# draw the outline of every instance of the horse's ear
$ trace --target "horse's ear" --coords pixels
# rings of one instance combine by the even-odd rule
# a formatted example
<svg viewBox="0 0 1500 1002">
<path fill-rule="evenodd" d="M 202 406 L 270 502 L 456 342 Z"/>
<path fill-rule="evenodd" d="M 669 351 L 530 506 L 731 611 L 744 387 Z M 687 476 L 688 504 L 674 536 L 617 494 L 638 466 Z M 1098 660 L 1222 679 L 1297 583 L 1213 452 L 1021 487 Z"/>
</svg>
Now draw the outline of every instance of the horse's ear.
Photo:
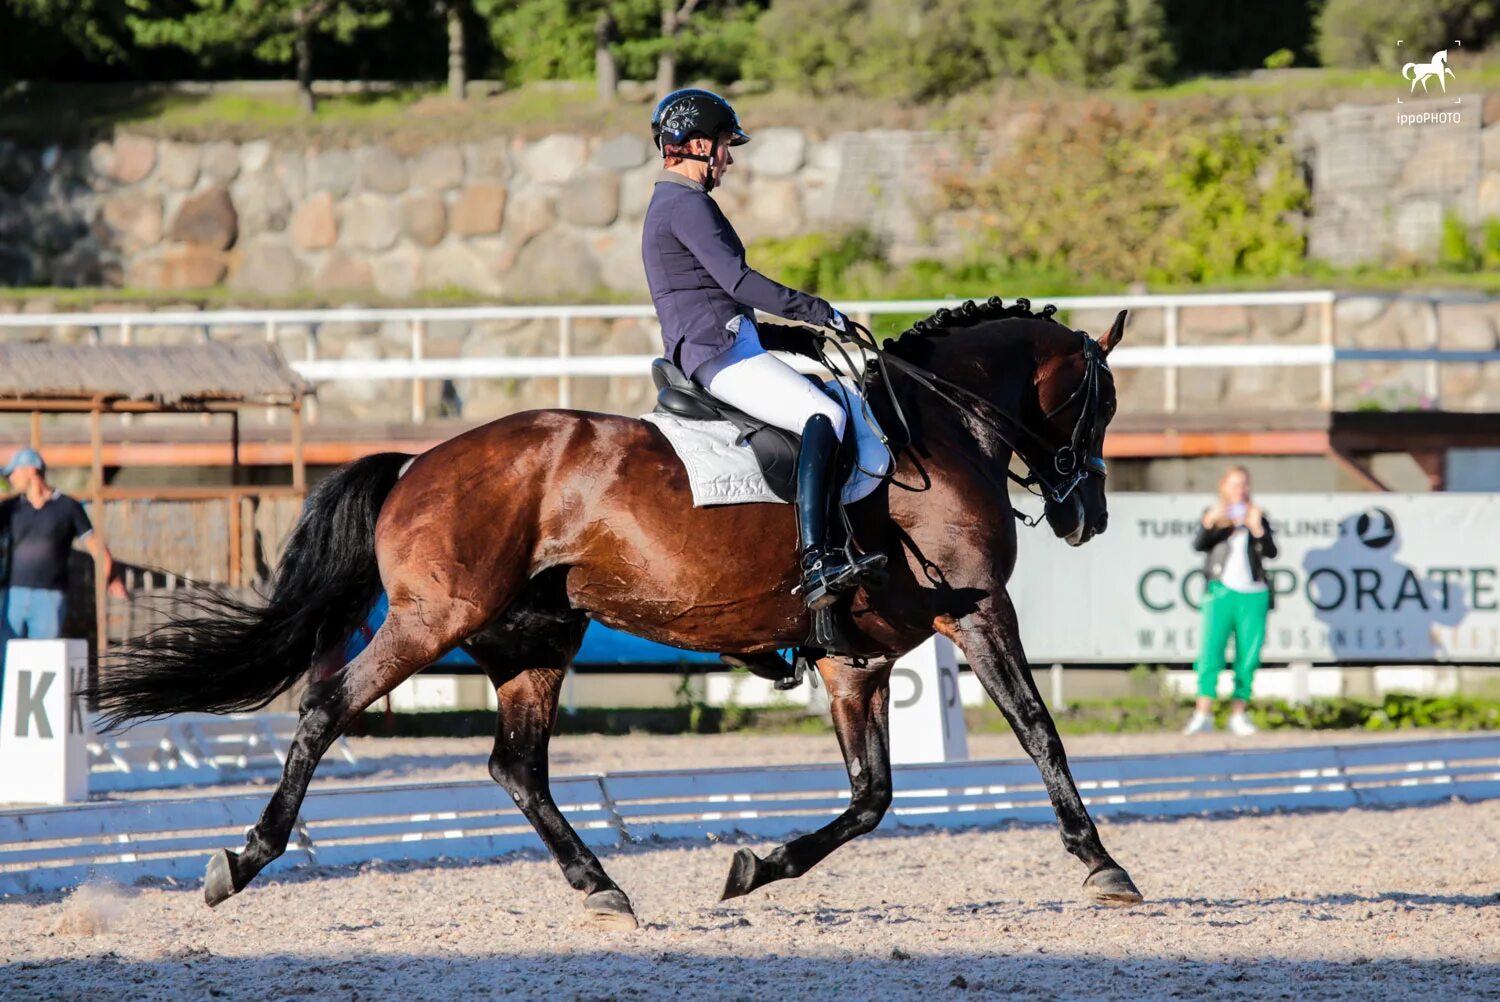
<svg viewBox="0 0 1500 1002">
<path fill-rule="evenodd" d="M 1106 356 L 1123 338 L 1125 323 L 1128 311 L 1120 310 L 1108 332 L 1099 339 L 1099 343 Z"/>
</svg>

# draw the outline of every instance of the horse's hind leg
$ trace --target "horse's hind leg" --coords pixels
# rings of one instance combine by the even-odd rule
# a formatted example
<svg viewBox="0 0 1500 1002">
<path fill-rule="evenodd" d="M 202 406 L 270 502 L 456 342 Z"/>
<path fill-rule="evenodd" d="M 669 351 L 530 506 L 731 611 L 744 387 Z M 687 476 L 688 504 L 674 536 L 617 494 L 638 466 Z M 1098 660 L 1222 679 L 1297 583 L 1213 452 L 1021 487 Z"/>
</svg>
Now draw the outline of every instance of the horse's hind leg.
<svg viewBox="0 0 1500 1002">
<path fill-rule="evenodd" d="M 608 875 L 595 854 L 585 844 L 560 811 L 550 792 L 547 750 L 563 674 L 562 669 L 530 669 L 498 685 L 499 717 L 495 746 L 489 762 L 490 775 L 507 790 L 559 864 L 568 883 L 582 895 L 586 922 L 602 929 L 635 929 L 639 925 L 628 897 Z"/>
<path fill-rule="evenodd" d="M 848 771 L 851 794 L 850 806 L 831 823 L 814 832 L 777 847 L 761 859 L 746 847 L 737 851 L 720 899 L 738 897 L 775 880 L 800 876 L 846 842 L 877 827 L 891 803 L 892 789 L 888 739 L 888 683 L 891 664 L 888 660 L 860 668 L 839 659 L 826 658 L 819 662 L 819 670 L 828 688 L 833 720 Z"/>
<path fill-rule="evenodd" d="M 1057 815 L 1064 846 L 1089 868 L 1085 886 L 1096 901 L 1109 904 L 1135 904 L 1143 899 L 1128 875 L 1109 855 L 1077 789 L 1058 732 L 1036 688 L 1020 640 L 1015 611 L 1008 594 L 1000 589 L 971 613 L 958 620 L 944 619 L 937 622 L 937 629 L 959 646 L 988 694 L 1004 714 L 1024 749 L 1037 765 Z"/>
<path fill-rule="evenodd" d="M 538 604 L 539 587 L 534 587 L 499 621 L 465 643 L 465 649 L 484 668 L 495 685 L 499 707 L 496 738 L 489 764 L 490 775 L 508 792 L 557 861 L 570 885 L 583 895 L 586 922 L 604 929 L 635 929 L 638 924 L 628 898 L 610 878 L 599 861 L 562 814 L 552 796 L 549 783 L 548 745 L 555 721 L 564 671 L 580 644 L 588 620 L 566 608 L 543 609 Z"/>
<path fill-rule="evenodd" d="M 370 703 L 437 658 L 452 644 L 452 633 L 433 628 L 433 623 L 420 621 L 415 611 L 394 607 L 368 648 L 337 674 L 310 686 L 303 698 L 297 732 L 288 750 L 282 778 L 257 824 L 248 833 L 246 846 L 240 854 L 221 849 L 210 858 L 204 886 L 204 898 L 211 907 L 243 889 L 256 874 L 284 852 L 317 764 L 337 737 Z"/>
</svg>

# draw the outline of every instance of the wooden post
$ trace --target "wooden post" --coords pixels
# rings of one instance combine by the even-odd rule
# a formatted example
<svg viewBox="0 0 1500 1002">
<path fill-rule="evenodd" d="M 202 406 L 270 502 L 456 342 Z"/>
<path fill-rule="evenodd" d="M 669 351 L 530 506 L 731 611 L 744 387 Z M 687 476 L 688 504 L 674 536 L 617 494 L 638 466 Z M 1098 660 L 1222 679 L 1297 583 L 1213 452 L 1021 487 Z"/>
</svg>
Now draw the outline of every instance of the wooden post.
<svg viewBox="0 0 1500 1002">
<path fill-rule="evenodd" d="M 42 436 L 41 411 L 32 411 L 30 415 L 30 446 L 34 449 L 40 450 L 42 443 Z"/>
<path fill-rule="evenodd" d="M 94 584 L 96 619 L 96 634 L 95 657 L 92 673 L 97 681 L 98 666 L 103 660 L 107 646 L 107 583 L 104 572 L 104 552 L 107 545 L 103 491 L 104 487 L 104 474 L 102 458 L 102 401 L 97 400 L 90 413 L 92 524 L 97 547 L 94 557 Z"/>
<path fill-rule="evenodd" d="M 229 533 L 228 574 L 230 588 L 237 588 L 241 585 L 243 536 L 241 522 L 242 499 L 236 490 L 230 490 L 229 495 L 228 529 Z M 241 479 L 240 456 L 240 424 L 238 411 L 231 411 L 231 488 L 238 487 Z"/>
<path fill-rule="evenodd" d="M 240 449 L 241 441 L 241 435 L 239 411 L 230 411 L 231 423 L 231 486 L 239 486 L 241 477 Z"/>
<path fill-rule="evenodd" d="M 304 455 L 302 413 L 302 399 L 299 395 L 291 404 L 292 416 L 291 421 L 293 461 L 292 471 L 293 487 L 305 495 L 306 487 L 306 473 Z"/>
<path fill-rule="evenodd" d="M 228 554 L 228 583 L 231 588 L 239 588 L 241 581 L 242 553 L 241 497 L 238 492 L 230 491 L 228 498 L 229 507 L 228 518 L 229 549 Z"/>
</svg>

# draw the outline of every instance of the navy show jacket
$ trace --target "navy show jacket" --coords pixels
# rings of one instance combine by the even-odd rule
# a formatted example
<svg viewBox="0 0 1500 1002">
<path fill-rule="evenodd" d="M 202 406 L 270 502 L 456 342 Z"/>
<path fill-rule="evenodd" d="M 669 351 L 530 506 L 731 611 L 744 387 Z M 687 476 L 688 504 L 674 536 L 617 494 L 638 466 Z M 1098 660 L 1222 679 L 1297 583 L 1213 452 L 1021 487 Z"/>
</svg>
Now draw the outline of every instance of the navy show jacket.
<svg viewBox="0 0 1500 1002">
<path fill-rule="evenodd" d="M 778 284 L 747 266 L 743 244 L 720 208 L 700 184 L 676 173 L 664 170 L 654 189 L 643 225 L 642 250 L 648 284 L 662 328 L 665 356 L 703 386 L 717 371 L 712 362 L 732 346 L 735 335 L 731 321 L 738 316 L 753 317 L 754 310 L 822 327 L 831 318 L 832 308 L 826 300 Z"/>
</svg>

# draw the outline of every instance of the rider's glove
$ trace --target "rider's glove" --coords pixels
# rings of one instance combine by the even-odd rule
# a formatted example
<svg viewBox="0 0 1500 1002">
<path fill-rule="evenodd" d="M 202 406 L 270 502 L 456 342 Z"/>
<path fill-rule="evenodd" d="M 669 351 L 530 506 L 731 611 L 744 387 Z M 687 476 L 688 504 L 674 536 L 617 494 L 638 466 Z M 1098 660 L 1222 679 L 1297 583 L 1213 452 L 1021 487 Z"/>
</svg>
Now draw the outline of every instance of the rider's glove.
<svg viewBox="0 0 1500 1002">
<path fill-rule="evenodd" d="M 853 329 L 847 317 L 836 309 L 832 309 L 831 316 L 824 326 L 835 330 L 841 334 L 847 334 Z"/>
</svg>

